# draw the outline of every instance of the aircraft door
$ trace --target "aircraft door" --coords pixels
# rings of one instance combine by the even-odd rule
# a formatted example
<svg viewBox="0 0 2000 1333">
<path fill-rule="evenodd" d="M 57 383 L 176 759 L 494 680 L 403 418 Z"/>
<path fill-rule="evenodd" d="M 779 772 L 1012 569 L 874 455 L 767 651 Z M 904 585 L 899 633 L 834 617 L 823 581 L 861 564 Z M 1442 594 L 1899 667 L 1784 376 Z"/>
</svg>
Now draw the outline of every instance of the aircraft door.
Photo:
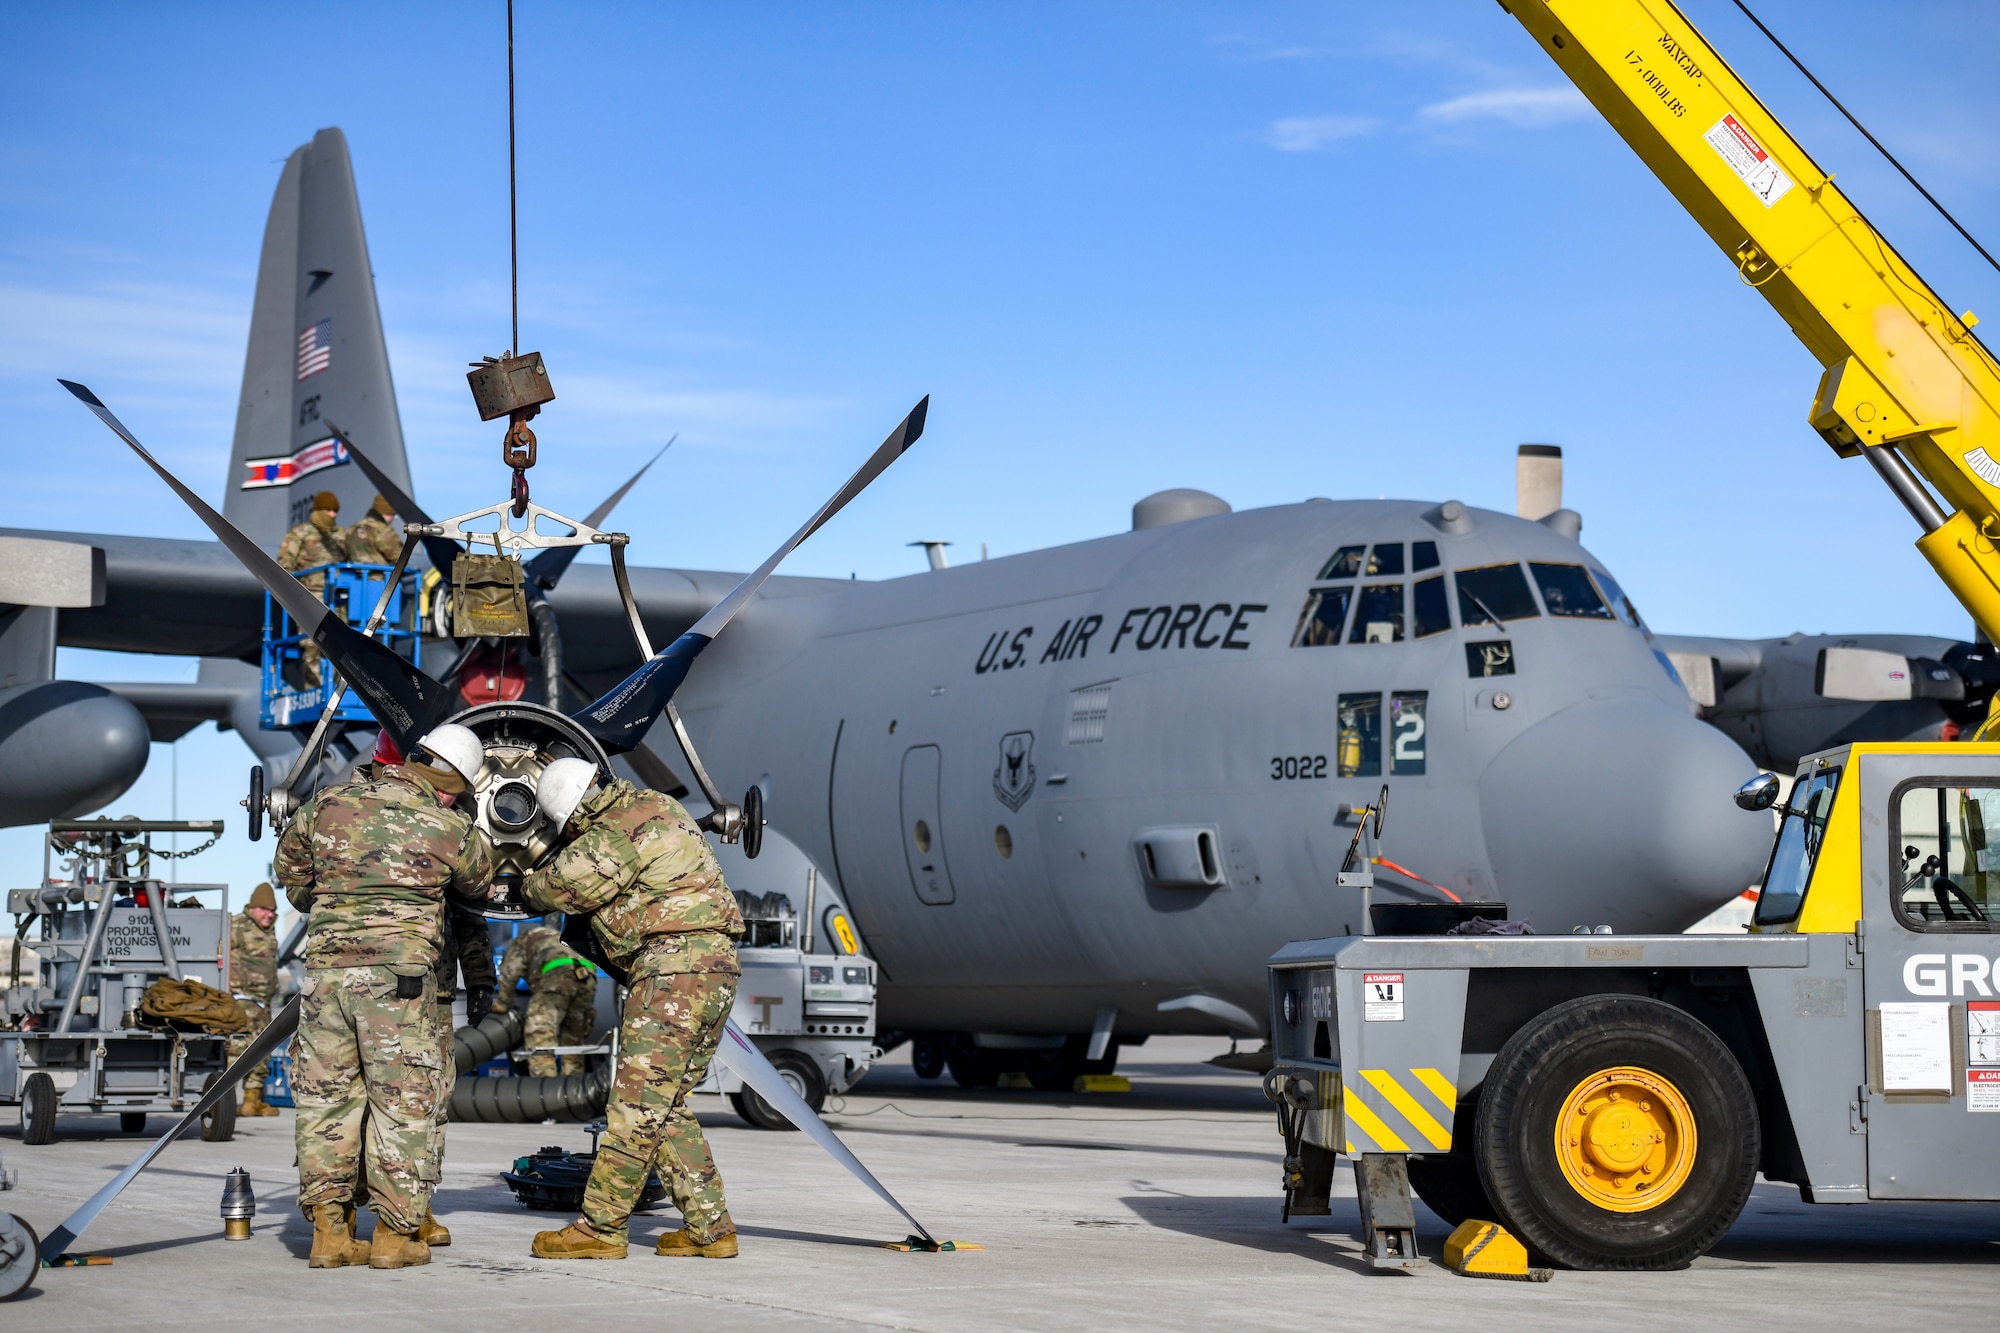
<svg viewBox="0 0 2000 1333">
<path fill-rule="evenodd" d="M 901 811 L 903 848 L 916 897 L 928 905 L 946 905 L 956 899 L 944 852 L 940 811 L 941 750 L 936 744 L 911 747 L 903 758 L 901 774 Z"/>
<path fill-rule="evenodd" d="M 1994 923 L 2000 914 L 2000 779 L 1991 760 L 1868 755 L 1862 758 L 1862 811 L 1887 817 L 1862 820 L 1867 1080 L 1868 1194 L 1879 1199 L 1992 1199 L 2000 1196 L 2000 991 L 1993 987 Z"/>
</svg>

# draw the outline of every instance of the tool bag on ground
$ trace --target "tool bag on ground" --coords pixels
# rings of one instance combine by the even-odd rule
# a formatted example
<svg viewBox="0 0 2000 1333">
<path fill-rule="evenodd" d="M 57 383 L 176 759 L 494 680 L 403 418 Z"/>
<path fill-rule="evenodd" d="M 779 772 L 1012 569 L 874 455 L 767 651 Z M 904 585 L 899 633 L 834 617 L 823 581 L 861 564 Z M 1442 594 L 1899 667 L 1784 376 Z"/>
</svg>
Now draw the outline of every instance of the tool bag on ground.
<svg viewBox="0 0 2000 1333">
<path fill-rule="evenodd" d="M 193 980 L 162 978 L 147 987 L 140 1005 L 140 1016 L 154 1025 L 214 1034 L 229 1034 L 243 1031 L 249 1025 L 244 1012 L 229 993 Z"/>
</svg>

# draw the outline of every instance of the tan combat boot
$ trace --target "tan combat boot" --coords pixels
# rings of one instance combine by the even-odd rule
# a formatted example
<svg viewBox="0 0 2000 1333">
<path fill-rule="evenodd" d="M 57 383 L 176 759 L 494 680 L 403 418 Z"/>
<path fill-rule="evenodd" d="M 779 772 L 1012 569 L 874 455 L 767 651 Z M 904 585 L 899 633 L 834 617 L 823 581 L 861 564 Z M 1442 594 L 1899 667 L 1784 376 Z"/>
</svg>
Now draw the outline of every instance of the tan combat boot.
<svg viewBox="0 0 2000 1333">
<path fill-rule="evenodd" d="M 272 1106 L 264 1100 L 261 1082 L 254 1085 L 246 1085 L 243 1100 L 238 1112 L 238 1116 L 257 1117 L 274 1117 L 280 1114 L 278 1108 Z"/>
<path fill-rule="evenodd" d="M 430 1248 L 447 1247 L 451 1244 L 451 1234 L 447 1228 L 436 1220 L 431 1209 L 428 1205 L 424 1217 L 419 1225 L 418 1236 Z"/>
<path fill-rule="evenodd" d="M 724 1259 L 737 1257 L 739 1250 L 736 1233 L 732 1232 L 708 1243 L 697 1242 L 684 1227 L 677 1232 L 664 1234 L 657 1241 L 655 1254 L 672 1257 L 702 1257 Z"/>
<path fill-rule="evenodd" d="M 370 1245 L 355 1238 L 356 1215 L 352 1206 L 345 1204 L 319 1204 L 308 1210 L 315 1229 L 309 1259 L 309 1268 L 335 1268 L 343 1266 L 356 1266 L 369 1262 Z"/>
<path fill-rule="evenodd" d="M 379 1215 L 368 1255 L 368 1265 L 371 1269 L 388 1270 L 424 1265 L 430 1262 L 429 1248 L 421 1238 L 421 1222 L 416 1232 L 399 1232 Z"/>
<path fill-rule="evenodd" d="M 626 1244 L 609 1241 L 587 1230 L 580 1223 L 573 1223 L 559 1231 L 539 1232 L 534 1237 L 530 1252 L 536 1257 L 555 1259 L 623 1259 L 628 1256 Z"/>
</svg>

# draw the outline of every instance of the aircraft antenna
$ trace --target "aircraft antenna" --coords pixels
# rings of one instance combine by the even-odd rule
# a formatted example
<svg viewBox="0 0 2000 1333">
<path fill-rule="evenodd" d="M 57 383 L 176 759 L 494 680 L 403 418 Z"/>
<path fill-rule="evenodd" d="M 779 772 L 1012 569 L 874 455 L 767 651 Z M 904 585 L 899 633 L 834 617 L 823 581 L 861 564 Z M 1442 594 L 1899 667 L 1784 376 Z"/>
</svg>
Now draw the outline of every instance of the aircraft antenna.
<svg viewBox="0 0 2000 1333">
<path fill-rule="evenodd" d="M 515 127 L 515 105 L 513 0 L 507 0 L 507 70 L 509 138 L 510 263 L 512 335 L 509 355 L 518 354 L 521 345 L 518 334 L 518 238 Z"/>
</svg>

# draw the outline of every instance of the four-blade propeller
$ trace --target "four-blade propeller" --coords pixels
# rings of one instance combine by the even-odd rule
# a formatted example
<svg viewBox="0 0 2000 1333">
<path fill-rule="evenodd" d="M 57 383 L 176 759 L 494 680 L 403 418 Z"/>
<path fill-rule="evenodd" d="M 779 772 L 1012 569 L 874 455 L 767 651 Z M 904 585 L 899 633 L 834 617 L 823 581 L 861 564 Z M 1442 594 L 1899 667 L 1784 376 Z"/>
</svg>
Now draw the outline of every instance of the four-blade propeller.
<svg viewBox="0 0 2000 1333">
<path fill-rule="evenodd" d="M 419 738 L 457 710 L 457 693 L 384 645 L 351 627 L 243 533 L 160 464 L 90 389 L 78 383 L 59 380 L 173 489 L 316 642 L 336 669 L 352 684 L 399 747 L 407 754 Z M 612 754 L 633 750 L 672 699 L 698 655 L 744 607 L 788 555 L 857 496 L 922 435 L 928 406 L 926 395 L 857 471 L 800 529 L 683 634 L 601 698 L 570 715 Z M 418 512 L 409 497 L 382 485 L 386 478 L 371 466 L 363 468 L 399 511 L 415 521 Z M 606 503 L 615 505 L 631 481 Z"/>
</svg>

